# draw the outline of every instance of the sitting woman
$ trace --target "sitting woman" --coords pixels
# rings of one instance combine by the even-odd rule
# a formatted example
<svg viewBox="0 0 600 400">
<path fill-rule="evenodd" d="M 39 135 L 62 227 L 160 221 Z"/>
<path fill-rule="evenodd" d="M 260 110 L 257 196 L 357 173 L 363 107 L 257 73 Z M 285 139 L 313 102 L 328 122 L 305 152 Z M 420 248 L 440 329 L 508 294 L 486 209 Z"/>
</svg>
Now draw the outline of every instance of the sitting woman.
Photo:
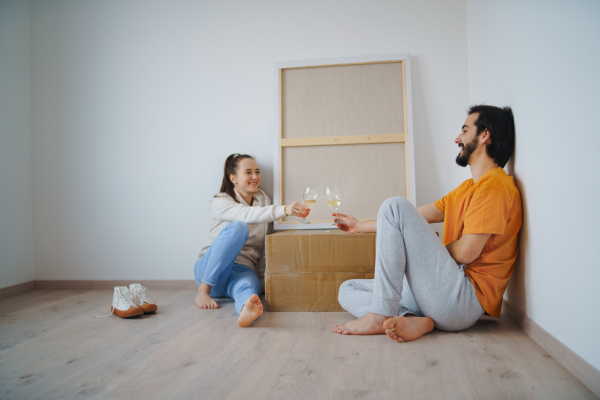
<svg viewBox="0 0 600 400">
<path fill-rule="evenodd" d="M 220 307 L 211 297 L 229 297 L 235 299 L 235 307 L 239 316 L 238 323 L 239 327 L 246 327 L 263 313 L 263 307 L 259 298 L 261 291 L 261 282 L 257 274 L 264 266 L 264 244 L 269 222 L 287 216 L 307 217 L 311 209 L 298 202 L 285 206 L 271 206 L 271 199 L 259 188 L 260 180 L 260 170 L 255 160 L 249 155 L 232 154 L 227 158 L 224 168 L 224 175 L 220 193 L 215 196 L 212 202 L 211 222 L 208 243 L 201 251 L 199 260 L 195 264 L 195 279 L 199 286 L 195 304 L 202 309 L 214 309 Z"/>
</svg>

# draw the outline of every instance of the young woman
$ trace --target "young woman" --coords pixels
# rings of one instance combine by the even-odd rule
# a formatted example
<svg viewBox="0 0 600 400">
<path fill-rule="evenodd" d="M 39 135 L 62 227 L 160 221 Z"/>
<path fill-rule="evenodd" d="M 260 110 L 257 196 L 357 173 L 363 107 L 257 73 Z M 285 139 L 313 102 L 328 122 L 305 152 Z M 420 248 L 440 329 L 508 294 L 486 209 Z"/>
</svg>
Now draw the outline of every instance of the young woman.
<svg viewBox="0 0 600 400">
<path fill-rule="evenodd" d="M 199 308 L 214 309 L 220 307 L 211 297 L 229 297 L 235 299 L 235 308 L 239 315 L 238 323 L 239 327 L 246 327 L 263 313 L 263 308 L 260 300 L 261 284 L 257 272 L 264 269 L 264 246 L 268 223 L 285 216 L 305 217 L 311 212 L 309 208 L 298 202 L 285 206 L 271 206 L 271 199 L 259 188 L 260 180 L 260 171 L 257 163 L 251 156 L 243 154 L 232 154 L 227 158 L 224 168 L 224 175 L 220 193 L 215 196 L 213 200 L 208 244 L 201 250 L 199 259 L 195 265 L 195 279 L 199 286 L 195 303 Z"/>
</svg>

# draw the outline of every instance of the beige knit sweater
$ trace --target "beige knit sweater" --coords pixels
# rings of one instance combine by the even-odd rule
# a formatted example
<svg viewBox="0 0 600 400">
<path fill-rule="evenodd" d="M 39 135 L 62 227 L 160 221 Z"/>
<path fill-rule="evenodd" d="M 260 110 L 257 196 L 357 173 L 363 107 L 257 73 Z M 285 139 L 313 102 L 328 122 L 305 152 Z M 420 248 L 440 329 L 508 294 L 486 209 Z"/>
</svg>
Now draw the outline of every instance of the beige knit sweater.
<svg viewBox="0 0 600 400">
<path fill-rule="evenodd" d="M 254 200 L 250 207 L 236 190 L 235 193 L 239 203 L 235 202 L 229 195 L 222 193 L 213 198 L 208 244 L 200 250 L 200 257 L 208 250 L 223 228 L 229 223 L 235 221 L 241 221 L 247 223 L 249 227 L 249 237 L 236 259 L 234 263 L 245 265 L 254 269 L 261 278 L 264 272 L 264 253 L 265 237 L 269 228 L 269 223 L 285 216 L 285 206 L 277 206 L 271 205 L 271 200 L 260 188 L 253 196 Z"/>
</svg>

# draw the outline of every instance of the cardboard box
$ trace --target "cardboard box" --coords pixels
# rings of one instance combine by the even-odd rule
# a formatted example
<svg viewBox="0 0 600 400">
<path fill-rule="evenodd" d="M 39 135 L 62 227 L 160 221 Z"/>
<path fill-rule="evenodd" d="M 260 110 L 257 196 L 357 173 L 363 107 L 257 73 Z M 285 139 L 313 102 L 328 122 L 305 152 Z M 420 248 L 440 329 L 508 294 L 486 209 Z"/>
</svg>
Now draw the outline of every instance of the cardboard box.
<svg viewBox="0 0 600 400">
<path fill-rule="evenodd" d="M 265 281 L 267 311 L 343 311 L 337 300 L 340 285 L 345 281 L 351 279 L 372 279 L 374 275 L 376 235 L 374 233 L 349 235 L 337 229 L 319 231 L 283 231 L 266 237 L 266 262 Z"/>
</svg>

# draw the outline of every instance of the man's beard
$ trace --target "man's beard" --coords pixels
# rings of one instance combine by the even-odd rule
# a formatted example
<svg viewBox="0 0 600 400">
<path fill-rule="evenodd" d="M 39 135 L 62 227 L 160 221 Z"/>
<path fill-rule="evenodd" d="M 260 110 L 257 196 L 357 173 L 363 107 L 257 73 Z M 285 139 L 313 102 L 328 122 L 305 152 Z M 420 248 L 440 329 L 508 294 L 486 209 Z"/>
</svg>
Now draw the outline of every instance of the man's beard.
<svg viewBox="0 0 600 400">
<path fill-rule="evenodd" d="M 463 167 L 467 167 L 471 154 L 476 150 L 478 141 L 478 140 L 477 136 L 474 140 L 469 143 L 465 144 L 463 144 L 463 151 L 460 152 L 456 158 L 456 162 L 459 166 Z"/>
</svg>

